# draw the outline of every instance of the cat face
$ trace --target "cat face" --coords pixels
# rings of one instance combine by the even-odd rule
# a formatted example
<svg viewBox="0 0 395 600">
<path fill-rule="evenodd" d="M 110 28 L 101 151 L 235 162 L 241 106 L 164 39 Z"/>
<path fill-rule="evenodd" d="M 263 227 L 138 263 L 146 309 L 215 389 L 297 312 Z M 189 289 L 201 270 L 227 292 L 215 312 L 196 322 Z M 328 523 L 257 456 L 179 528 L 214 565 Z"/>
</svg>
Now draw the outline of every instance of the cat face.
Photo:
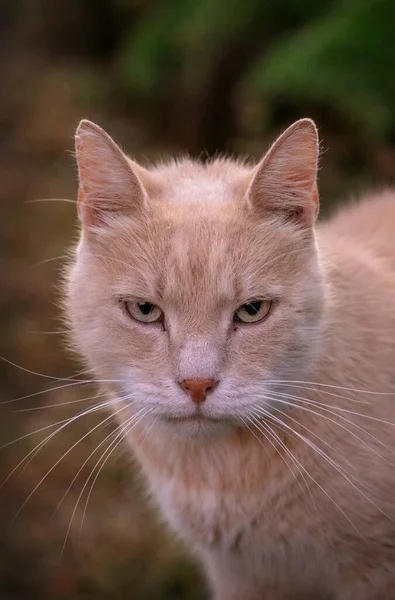
<svg viewBox="0 0 395 600">
<path fill-rule="evenodd" d="M 306 121 L 281 138 L 253 172 L 236 162 L 220 160 L 204 166 L 187 160 L 163 166 L 149 173 L 126 159 L 101 130 L 87 123 L 79 131 L 77 147 L 80 171 L 80 214 L 84 227 L 69 281 L 69 312 L 77 345 L 100 379 L 108 380 L 113 391 L 135 414 L 140 410 L 144 419 L 180 433 L 219 432 L 242 423 L 255 406 L 270 406 L 270 391 L 275 383 L 286 378 L 298 378 L 310 367 L 319 330 L 323 303 L 321 277 L 312 227 L 316 211 L 315 178 L 317 144 L 314 125 Z M 294 162 L 289 152 L 295 144 L 297 150 Z M 299 157 L 304 148 L 304 161 Z"/>
</svg>

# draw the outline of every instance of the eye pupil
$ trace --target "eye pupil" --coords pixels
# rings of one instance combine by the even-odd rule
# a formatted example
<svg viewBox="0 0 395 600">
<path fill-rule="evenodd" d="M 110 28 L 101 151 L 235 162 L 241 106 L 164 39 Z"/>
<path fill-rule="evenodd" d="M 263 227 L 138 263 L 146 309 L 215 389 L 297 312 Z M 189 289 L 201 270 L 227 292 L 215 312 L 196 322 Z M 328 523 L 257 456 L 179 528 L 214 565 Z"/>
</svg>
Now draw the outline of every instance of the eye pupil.
<svg viewBox="0 0 395 600">
<path fill-rule="evenodd" d="M 141 302 L 135 299 L 136 300 L 127 300 L 123 302 L 123 306 L 129 316 L 136 321 L 141 323 L 150 324 L 159 322 L 163 321 L 164 316 L 161 308 L 155 304 L 148 302 Z"/>
<path fill-rule="evenodd" d="M 259 311 L 261 307 L 262 302 L 258 300 L 257 301 L 253 301 L 249 303 L 244 305 L 244 308 L 247 313 L 252 316 L 256 315 Z"/>
<path fill-rule="evenodd" d="M 143 315 L 148 315 L 153 311 L 154 307 L 155 306 L 151 303 L 139 303 L 138 305 L 139 309 Z"/>
<path fill-rule="evenodd" d="M 237 322 L 250 323 L 256 323 L 263 320 L 269 313 L 272 303 L 271 301 L 267 300 L 251 300 L 251 301 L 242 305 L 238 308 L 234 314 L 233 320 Z"/>
</svg>

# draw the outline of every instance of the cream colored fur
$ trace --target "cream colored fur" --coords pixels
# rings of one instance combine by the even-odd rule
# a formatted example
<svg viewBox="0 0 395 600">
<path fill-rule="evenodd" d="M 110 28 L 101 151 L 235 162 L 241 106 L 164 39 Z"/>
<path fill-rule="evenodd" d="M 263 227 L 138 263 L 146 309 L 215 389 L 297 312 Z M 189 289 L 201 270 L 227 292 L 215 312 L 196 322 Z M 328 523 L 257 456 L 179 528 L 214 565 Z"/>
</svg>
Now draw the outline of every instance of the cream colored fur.
<svg viewBox="0 0 395 600">
<path fill-rule="evenodd" d="M 77 131 L 77 154 L 80 176 L 79 213 L 84 227 L 68 280 L 68 309 L 76 346 L 100 380 L 106 380 L 118 419 L 147 476 L 150 488 L 167 522 L 202 556 L 215 600 L 389 600 L 395 596 L 395 193 L 390 190 L 340 211 L 333 219 L 314 226 L 318 205 L 316 182 L 318 147 L 315 125 L 305 118 L 288 129 L 255 168 L 224 158 L 205 164 L 186 159 L 157 166 L 149 172 L 127 158 L 100 128 L 84 120 Z M 165 324 L 143 324 L 132 320 L 121 307 L 129 297 L 157 304 L 164 312 Z M 258 297 L 272 300 L 272 310 L 264 321 L 249 325 L 231 322 L 234 312 L 242 304 Z M 220 383 L 201 406 L 197 408 L 177 382 L 193 378 L 214 379 Z"/>
</svg>

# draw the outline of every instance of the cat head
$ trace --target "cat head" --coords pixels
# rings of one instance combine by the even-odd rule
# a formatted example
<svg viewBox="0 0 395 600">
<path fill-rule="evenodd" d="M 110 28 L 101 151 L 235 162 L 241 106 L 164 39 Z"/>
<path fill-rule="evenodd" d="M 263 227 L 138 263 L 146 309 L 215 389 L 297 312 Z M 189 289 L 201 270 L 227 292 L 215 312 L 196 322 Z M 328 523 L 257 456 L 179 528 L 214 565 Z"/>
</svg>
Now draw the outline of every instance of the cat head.
<svg viewBox="0 0 395 600">
<path fill-rule="evenodd" d="M 79 172 L 78 212 L 82 225 L 81 238 L 68 281 L 68 309 L 76 345 L 100 380 L 105 380 L 124 408 L 148 422 L 182 433 L 223 431 L 230 427 L 242 425 L 256 407 L 270 407 L 270 391 L 277 382 L 291 377 L 299 379 L 310 368 L 322 316 L 323 290 L 314 234 L 314 224 L 318 209 L 317 179 L 318 139 L 314 122 L 304 118 L 285 131 L 256 166 L 250 167 L 234 160 L 216 159 L 206 164 L 186 159 L 159 165 L 149 171 L 129 159 L 99 126 L 82 120 L 76 134 L 76 149 Z"/>
</svg>

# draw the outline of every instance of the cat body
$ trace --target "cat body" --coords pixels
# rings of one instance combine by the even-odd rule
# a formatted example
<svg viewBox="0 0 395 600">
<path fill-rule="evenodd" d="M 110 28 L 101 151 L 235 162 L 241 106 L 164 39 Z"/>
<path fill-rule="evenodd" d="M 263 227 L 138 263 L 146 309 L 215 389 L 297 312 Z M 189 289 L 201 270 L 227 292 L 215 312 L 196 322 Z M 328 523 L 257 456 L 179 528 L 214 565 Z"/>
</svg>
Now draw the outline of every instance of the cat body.
<svg viewBox="0 0 395 600">
<path fill-rule="evenodd" d="M 332 299 L 326 313 L 327 328 L 322 333 L 326 346 L 324 355 L 317 358 L 315 366 L 309 373 L 309 380 L 334 387 L 329 389 L 284 387 L 283 392 L 318 404 L 303 406 L 308 411 L 323 404 L 326 408 L 317 415 L 305 412 L 297 417 L 303 427 L 291 419 L 287 424 L 328 455 L 330 462 L 301 440 L 285 436 L 288 452 L 292 452 L 293 461 L 285 451 L 280 455 L 273 447 L 241 429 L 225 439 L 214 438 L 193 444 L 188 438 L 169 448 L 163 438 L 145 442 L 140 458 L 149 476 L 153 493 L 170 525 L 203 554 L 219 599 L 241 598 L 262 599 L 271 597 L 268 590 L 273 589 L 273 598 L 293 598 L 289 589 L 294 590 L 295 598 L 332 598 L 340 600 L 393 598 L 395 581 L 394 426 L 352 414 L 357 413 L 390 422 L 395 413 L 394 396 L 368 395 L 345 389 L 351 385 L 367 390 L 392 390 L 395 386 L 394 349 L 395 320 L 391 298 L 395 298 L 395 270 L 391 262 L 395 252 L 395 193 L 389 192 L 345 211 L 317 230 L 317 242 L 326 279 L 331 282 Z M 366 210 L 370 225 L 380 215 L 385 216 L 373 244 L 374 224 L 369 237 L 373 246 L 368 250 L 360 244 L 358 216 Z M 363 292 L 360 305 L 350 307 L 349 299 L 355 297 L 355 287 Z M 387 262 L 382 256 L 390 239 L 394 249 Z M 333 398 L 340 411 L 340 419 L 329 412 Z M 138 440 L 141 433 L 133 432 L 131 444 L 138 449 Z M 342 217 L 350 219 L 347 229 Z M 355 363 L 358 370 L 349 374 Z"/>
<path fill-rule="evenodd" d="M 150 489 L 166 520 L 202 558 L 216 600 L 290 600 L 294 599 L 377 600 L 395 598 L 395 430 L 395 234 L 395 193 L 389 191 L 342 210 L 334 218 L 315 227 L 318 204 L 316 181 L 318 150 L 316 129 L 310 120 L 301 120 L 284 133 L 255 168 L 222 159 L 205 165 L 186 160 L 157 167 L 149 172 L 127 158 L 98 126 L 83 121 L 76 136 L 80 177 L 79 212 L 84 230 L 68 280 L 68 309 L 77 346 L 99 379 L 107 381 L 119 426 L 145 471 Z"/>
</svg>

